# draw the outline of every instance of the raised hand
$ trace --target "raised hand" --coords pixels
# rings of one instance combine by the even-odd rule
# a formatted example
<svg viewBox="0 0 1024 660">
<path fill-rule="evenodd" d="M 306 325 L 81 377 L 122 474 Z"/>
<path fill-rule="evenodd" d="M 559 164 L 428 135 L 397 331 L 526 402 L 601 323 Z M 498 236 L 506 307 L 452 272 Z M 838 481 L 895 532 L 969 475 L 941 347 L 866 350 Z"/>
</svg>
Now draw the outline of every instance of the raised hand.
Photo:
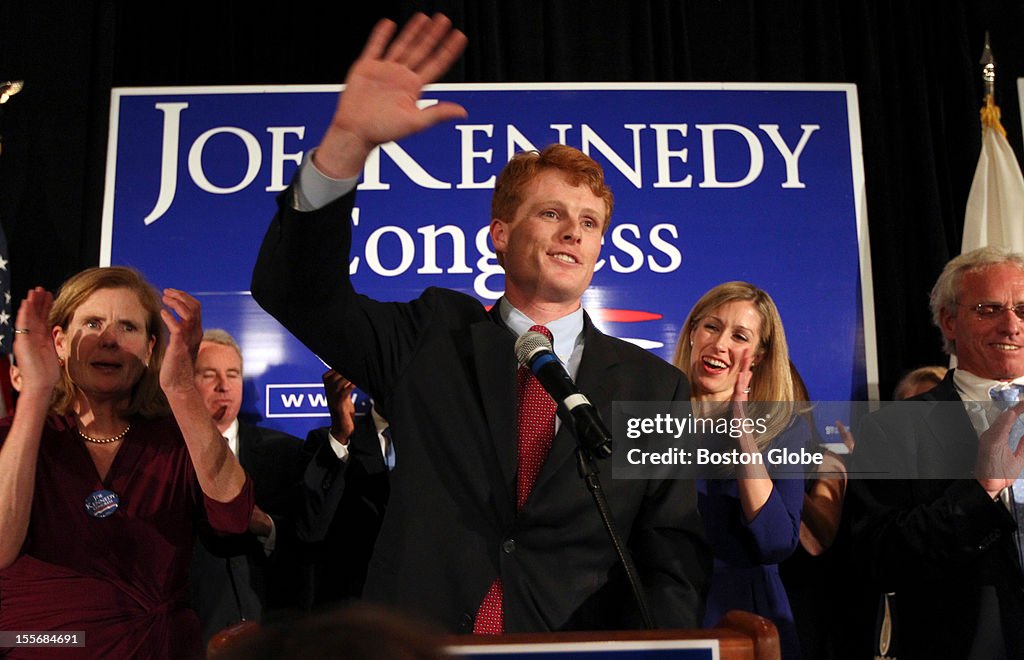
<svg viewBox="0 0 1024 660">
<path fill-rule="evenodd" d="M 48 317 L 53 304 L 53 295 L 39 286 L 28 292 L 26 297 L 19 306 L 14 326 L 15 330 L 13 347 L 15 359 L 21 373 L 23 393 L 30 389 L 49 393 L 60 380 L 61 367 L 48 322 Z"/>
<path fill-rule="evenodd" d="M 444 121 L 466 116 L 466 110 L 455 103 L 442 102 L 422 109 L 417 105 L 423 86 L 440 78 L 460 55 L 467 44 L 465 34 L 452 28 L 450 20 L 439 13 L 431 17 L 416 13 L 392 41 L 397 26 L 391 20 L 382 20 L 374 28 L 360 56 L 350 69 L 332 121 L 314 157 L 315 165 L 329 177 L 346 178 L 358 175 L 370 151 L 379 144 L 400 139 Z"/>
<path fill-rule="evenodd" d="M 164 289 L 162 301 L 166 308 L 161 310 L 161 316 L 169 332 L 168 344 L 160 370 L 160 384 L 165 393 L 194 389 L 194 362 L 202 337 L 201 307 L 199 302 L 186 292 L 175 289 Z"/>
</svg>

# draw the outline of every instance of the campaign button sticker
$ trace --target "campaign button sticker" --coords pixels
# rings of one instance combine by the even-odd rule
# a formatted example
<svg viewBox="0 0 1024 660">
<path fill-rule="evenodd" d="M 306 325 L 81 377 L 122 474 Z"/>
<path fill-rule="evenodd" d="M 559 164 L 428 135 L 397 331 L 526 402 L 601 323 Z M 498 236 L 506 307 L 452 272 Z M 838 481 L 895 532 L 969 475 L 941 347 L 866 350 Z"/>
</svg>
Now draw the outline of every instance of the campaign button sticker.
<svg viewBox="0 0 1024 660">
<path fill-rule="evenodd" d="M 113 514 L 117 509 L 119 505 L 119 497 L 115 492 L 108 490 L 98 490 L 91 493 L 85 500 L 84 504 L 86 512 L 91 516 L 97 518 L 105 518 Z"/>
</svg>

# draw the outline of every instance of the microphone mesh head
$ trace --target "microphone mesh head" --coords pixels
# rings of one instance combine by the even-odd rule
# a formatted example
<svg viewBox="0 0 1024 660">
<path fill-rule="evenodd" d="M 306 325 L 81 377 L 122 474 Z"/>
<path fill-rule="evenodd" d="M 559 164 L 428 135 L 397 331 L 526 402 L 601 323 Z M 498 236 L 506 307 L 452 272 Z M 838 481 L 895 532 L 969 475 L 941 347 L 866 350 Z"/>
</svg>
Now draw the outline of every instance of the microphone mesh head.
<svg viewBox="0 0 1024 660">
<path fill-rule="evenodd" d="M 534 331 L 528 331 L 519 337 L 515 344 L 515 352 L 518 362 L 523 366 L 529 366 L 529 362 L 532 356 L 539 350 L 553 350 L 551 343 L 542 333 Z"/>
</svg>

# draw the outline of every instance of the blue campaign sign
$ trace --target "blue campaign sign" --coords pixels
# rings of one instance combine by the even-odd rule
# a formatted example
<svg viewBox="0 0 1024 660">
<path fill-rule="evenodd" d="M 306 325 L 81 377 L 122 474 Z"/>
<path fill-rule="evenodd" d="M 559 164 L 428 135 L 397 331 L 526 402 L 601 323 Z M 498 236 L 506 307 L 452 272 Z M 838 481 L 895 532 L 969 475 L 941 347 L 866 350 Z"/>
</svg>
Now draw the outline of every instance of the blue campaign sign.
<svg viewBox="0 0 1024 660">
<path fill-rule="evenodd" d="M 560 142 L 583 149 L 601 163 L 615 196 L 615 210 L 594 280 L 583 302 L 600 329 L 671 359 L 680 325 L 698 296 L 720 282 L 745 279 L 770 292 L 780 309 L 794 360 L 816 400 L 858 400 L 877 397 L 873 315 L 856 92 L 853 85 L 741 84 L 538 84 L 530 85 L 436 85 L 427 89 L 423 102 L 454 101 L 466 107 L 469 117 L 377 149 L 365 166 L 357 197 L 351 269 L 357 289 L 380 300 L 408 300 L 432 284 L 463 290 L 490 304 L 500 296 L 504 280 L 486 235 L 494 178 L 514 152 Z M 248 292 L 252 265 L 275 206 L 274 196 L 285 188 L 304 155 L 318 142 L 332 114 L 340 87 L 115 89 L 113 95 L 101 263 L 136 265 L 157 285 L 187 289 L 203 302 L 205 326 L 228 329 L 243 347 L 247 387 L 243 412 L 298 435 L 327 420 L 319 377 L 326 367 L 255 304 Z"/>
</svg>

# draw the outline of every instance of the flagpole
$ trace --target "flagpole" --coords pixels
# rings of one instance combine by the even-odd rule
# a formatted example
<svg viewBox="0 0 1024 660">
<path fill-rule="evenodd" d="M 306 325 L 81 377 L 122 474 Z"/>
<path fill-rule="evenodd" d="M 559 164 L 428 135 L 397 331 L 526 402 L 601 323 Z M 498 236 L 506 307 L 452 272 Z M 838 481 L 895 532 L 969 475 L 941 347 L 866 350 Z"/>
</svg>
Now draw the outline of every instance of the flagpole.
<svg viewBox="0 0 1024 660">
<path fill-rule="evenodd" d="M 0 297 L 0 369 L 0 412 L 5 416 L 13 413 L 14 395 L 12 384 L 13 336 L 12 331 L 14 320 L 11 314 L 12 305 L 11 298 L 11 283 L 6 236 L 0 224 Z M 22 90 L 24 84 L 22 80 L 8 81 L 0 82 L 0 154 L 2 154 L 4 139 L 2 129 L 3 109 L 7 102 Z"/>
<path fill-rule="evenodd" d="M 996 65 L 987 31 L 981 61 L 985 100 L 980 110 L 981 146 L 978 164 L 966 204 L 961 252 L 985 246 L 993 246 L 1024 253 L 1024 180 L 1016 157 L 1006 139 L 1006 132 L 1000 121 L 1001 112 L 995 98 Z"/>
</svg>

